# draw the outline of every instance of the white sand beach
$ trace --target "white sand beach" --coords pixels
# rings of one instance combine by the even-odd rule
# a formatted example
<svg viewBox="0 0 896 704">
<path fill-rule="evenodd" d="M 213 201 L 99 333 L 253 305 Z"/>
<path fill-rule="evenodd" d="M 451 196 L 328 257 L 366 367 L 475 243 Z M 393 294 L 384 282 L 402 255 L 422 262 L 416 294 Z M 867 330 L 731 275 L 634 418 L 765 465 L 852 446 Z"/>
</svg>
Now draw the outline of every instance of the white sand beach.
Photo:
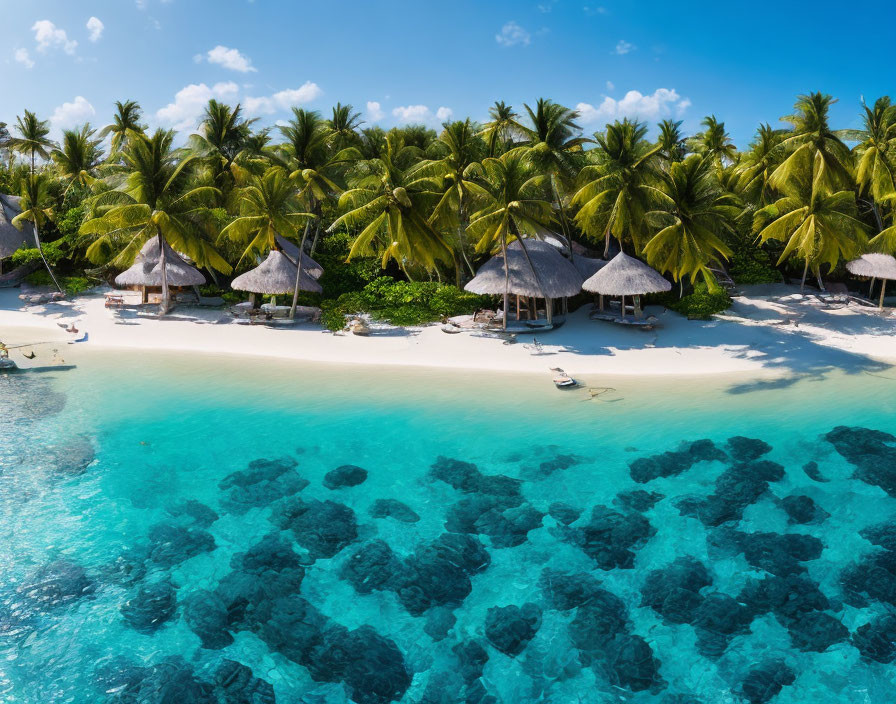
<svg viewBox="0 0 896 704">
<path fill-rule="evenodd" d="M 849 372 L 876 371 L 896 363 L 896 319 L 887 308 L 883 313 L 860 305 L 827 305 L 813 295 L 800 296 L 796 287 L 780 285 L 747 288 L 726 314 L 712 321 L 693 321 L 661 308 L 648 309 L 661 323 L 654 330 L 631 329 L 588 319 L 587 307 L 575 312 L 562 328 L 537 337 L 539 350 L 532 336 L 518 336 L 515 344 L 507 344 L 499 337 L 477 333 L 445 334 L 438 325 L 409 329 L 383 327 L 367 338 L 327 332 L 316 325 L 304 324 L 291 329 L 238 324 L 226 309 L 180 308 L 162 319 L 153 315 L 115 314 L 104 308 L 102 294 L 96 293 L 53 305 L 24 306 L 17 289 L 0 290 L 0 339 L 7 344 L 52 341 L 65 343 L 87 333 L 89 339 L 78 348 L 161 350 L 263 357 L 342 364 L 389 365 L 548 374 L 551 367 L 561 367 L 571 374 L 599 378 L 604 375 L 665 375 L 754 374 L 758 377 L 798 378 L 836 369 Z M 22 367 L 47 364 L 50 354 L 36 347 L 37 358 L 31 362 L 15 351 L 12 358 Z M 58 323 L 75 323 L 79 335 L 67 334 Z"/>
</svg>

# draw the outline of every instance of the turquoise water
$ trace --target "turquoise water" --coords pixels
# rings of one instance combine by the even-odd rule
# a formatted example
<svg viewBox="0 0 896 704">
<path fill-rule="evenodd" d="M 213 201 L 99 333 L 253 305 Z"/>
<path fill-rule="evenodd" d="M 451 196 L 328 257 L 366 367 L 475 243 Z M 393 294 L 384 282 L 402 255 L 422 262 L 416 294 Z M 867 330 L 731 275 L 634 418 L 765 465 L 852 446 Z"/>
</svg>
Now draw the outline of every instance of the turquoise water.
<svg viewBox="0 0 896 704">
<path fill-rule="evenodd" d="M 855 429 L 896 433 L 896 371 L 804 378 L 792 384 L 750 384 L 738 379 L 620 380 L 593 400 L 587 391 L 556 392 L 545 379 L 280 365 L 262 361 L 91 353 L 70 370 L 0 377 L 0 702 L 555 702 L 882 702 L 896 699 L 896 617 L 896 454 L 894 438 Z"/>
</svg>

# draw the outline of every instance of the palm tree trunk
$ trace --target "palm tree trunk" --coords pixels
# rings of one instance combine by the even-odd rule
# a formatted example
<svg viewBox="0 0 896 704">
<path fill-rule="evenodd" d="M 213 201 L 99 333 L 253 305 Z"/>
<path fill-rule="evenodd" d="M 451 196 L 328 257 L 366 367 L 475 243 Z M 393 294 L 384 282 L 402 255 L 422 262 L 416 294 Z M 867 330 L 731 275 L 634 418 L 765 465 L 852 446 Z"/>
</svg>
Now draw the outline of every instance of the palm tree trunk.
<svg viewBox="0 0 896 704">
<path fill-rule="evenodd" d="M 807 277 L 809 265 L 808 258 L 805 263 L 804 271 L 802 277 L 800 290 L 801 294 L 804 291 L 805 283 Z"/>
<path fill-rule="evenodd" d="M 820 291 L 826 291 L 826 289 L 823 283 L 820 273 L 820 268 L 818 268 L 815 273 L 816 273 L 817 282 L 819 287 Z"/>
<path fill-rule="evenodd" d="M 41 258 L 55 286 L 60 293 L 64 293 L 55 276 L 43 252 L 42 245 L 40 239 L 39 228 L 36 221 L 34 222 L 35 240 Z"/>
<path fill-rule="evenodd" d="M 168 282 L 167 267 L 166 243 L 160 230 L 158 230 L 158 236 L 160 251 L 160 262 L 162 274 L 162 302 L 160 308 L 160 315 L 166 315 L 170 308 L 170 294 Z"/>
<path fill-rule="evenodd" d="M 293 296 L 289 317 L 290 320 L 294 320 L 296 312 L 300 287 L 301 275 L 303 267 L 304 247 L 311 225 L 310 219 L 306 224 L 302 239 L 299 246 L 299 250 L 296 263 L 297 271 Z M 319 231 L 319 225 L 316 229 Z"/>
<path fill-rule="evenodd" d="M 552 176 L 552 185 L 560 216 L 561 227 L 563 234 L 567 241 L 570 262 L 574 261 L 574 255 L 571 237 L 569 233 L 565 211 L 555 179 Z"/>
<path fill-rule="evenodd" d="M 506 331 L 509 312 L 509 268 L 507 255 L 506 230 L 502 231 L 502 237 L 501 242 L 504 265 L 505 283 L 503 301 L 503 313 L 502 328 Z"/>
</svg>

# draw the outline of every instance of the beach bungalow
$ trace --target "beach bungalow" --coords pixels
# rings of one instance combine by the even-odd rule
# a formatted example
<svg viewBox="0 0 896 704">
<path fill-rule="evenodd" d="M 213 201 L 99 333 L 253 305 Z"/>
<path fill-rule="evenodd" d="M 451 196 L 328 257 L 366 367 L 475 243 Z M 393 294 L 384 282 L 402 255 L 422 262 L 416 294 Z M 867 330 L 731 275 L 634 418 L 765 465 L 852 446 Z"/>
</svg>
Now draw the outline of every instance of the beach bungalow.
<svg viewBox="0 0 896 704">
<path fill-rule="evenodd" d="M 643 324 L 640 297 L 645 294 L 671 291 L 671 283 L 655 270 L 639 260 L 621 252 L 584 282 L 583 290 L 600 295 L 600 308 L 592 313 L 591 318 L 629 324 Z M 604 296 L 620 297 L 620 309 L 618 315 L 604 310 Z M 634 320 L 628 319 L 625 301 L 626 297 L 632 298 Z"/>
<path fill-rule="evenodd" d="M 544 241 L 525 239 L 525 248 L 518 239 L 507 246 L 507 267 L 502 252 L 495 256 L 481 267 L 476 276 L 463 288 L 470 292 L 485 295 L 498 295 L 504 297 L 502 327 L 508 331 L 521 332 L 549 330 L 562 324 L 568 311 L 568 297 L 578 294 L 581 290 L 583 278 L 576 267 L 554 247 Z"/>
<path fill-rule="evenodd" d="M 283 237 L 276 234 L 275 239 L 276 244 L 279 248 L 292 262 L 295 266 L 299 252 L 299 246 Z M 318 279 L 323 275 L 323 270 L 322 266 L 305 253 L 302 258 L 303 269 L 314 279 Z"/>
<path fill-rule="evenodd" d="M 863 277 L 868 277 L 872 279 L 871 283 L 872 289 L 875 279 L 881 279 L 881 289 L 879 303 L 879 309 L 883 309 L 887 280 L 896 280 L 896 258 L 888 254 L 876 253 L 869 253 L 847 263 L 846 267 L 852 274 Z"/>
<path fill-rule="evenodd" d="M 20 230 L 12 224 L 12 220 L 21 213 L 20 198 L 15 196 L 0 194 L 0 260 L 10 256 L 18 250 L 23 248 L 28 249 L 37 247 L 33 225 L 29 222 Z"/>
<path fill-rule="evenodd" d="M 136 257 L 133 265 L 115 278 L 116 285 L 141 292 L 140 303 L 161 303 L 162 289 L 162 273 L 161 254 L 158 236 L 148 240 Z M 165 242 L 164 247 L 168 285 L 172 292 L 172 297 L 176 296 L 177 291 L 206 283 L 204 274 L 187 262 Z M 112 295 L 107 298 L 107 303 L 116 297 Z"/>
<path fill-rule="evenodd" d="M 254 309 L 256 294 L 268 295 L 272 296 L 271 308 L 276 311 L 276 295 L 292 295 L 295 289 L 297 274 L 297 267 L 285 253 L 275 250 L 271 250 L 263 262 L 257 267 L 240 275 L 233 280 L 231 285 L 234 290 L 246 291 L 250 293 L 250 302 Z M 322 287 L 318 282 L 308 271 L 303 269 L 299 282 L 299 290 L 322 294 Z"/>
</svg>

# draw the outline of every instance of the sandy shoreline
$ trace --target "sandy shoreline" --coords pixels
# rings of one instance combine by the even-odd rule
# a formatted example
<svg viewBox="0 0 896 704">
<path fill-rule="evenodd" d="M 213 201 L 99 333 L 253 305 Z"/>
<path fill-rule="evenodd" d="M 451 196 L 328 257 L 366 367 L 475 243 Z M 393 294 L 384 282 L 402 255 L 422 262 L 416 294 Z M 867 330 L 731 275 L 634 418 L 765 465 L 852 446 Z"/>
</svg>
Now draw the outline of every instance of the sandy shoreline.
<svg viewBox="0 0 896 704">
<path fill-rule="evenodd" d="M 295 361 L 545 374 L 558 365 L 574 375 L 694 376 L 728 374 L 799 377 L 837 370 L 849 372 L 872 371 L 896 363 L 896 318 L 851 303 L 848 307 L 826 306 L 813 296 L 798 296 L 793 286 L 752 287 L 721 320 L 690 321 L 671 311 L 652 309 L 662 325 L 650 332 L 589 320 L 585 308 L 574 313 L 563 328 L 537 337 L 543 349 L 534 349 L 531 337 L 519 336 L 517 344 L 505 344 L 501 338 L 471 334 L 445 335 L 438 326 L 410 329 L 384 329 L 367 338 L 332 334 L 310 324 L 290 329 L 236 324 L 225 309 L 179 309 L 167 317 L 117 317 L 104 308 L 102 295 L 87 295 L 59 304 L 23 307 L 18 289 L 0 290 L 0 339 L 8 344 L 50 341 L 66 342 L 74 338 L 59 327 L 59 322 L 74 322 L 80 332 L 89 334 L 84 348 L 159 350 L 264 357 Z M 23 368 L 30 363 L 14 350 L 13 357 Z"/>
</svg>

